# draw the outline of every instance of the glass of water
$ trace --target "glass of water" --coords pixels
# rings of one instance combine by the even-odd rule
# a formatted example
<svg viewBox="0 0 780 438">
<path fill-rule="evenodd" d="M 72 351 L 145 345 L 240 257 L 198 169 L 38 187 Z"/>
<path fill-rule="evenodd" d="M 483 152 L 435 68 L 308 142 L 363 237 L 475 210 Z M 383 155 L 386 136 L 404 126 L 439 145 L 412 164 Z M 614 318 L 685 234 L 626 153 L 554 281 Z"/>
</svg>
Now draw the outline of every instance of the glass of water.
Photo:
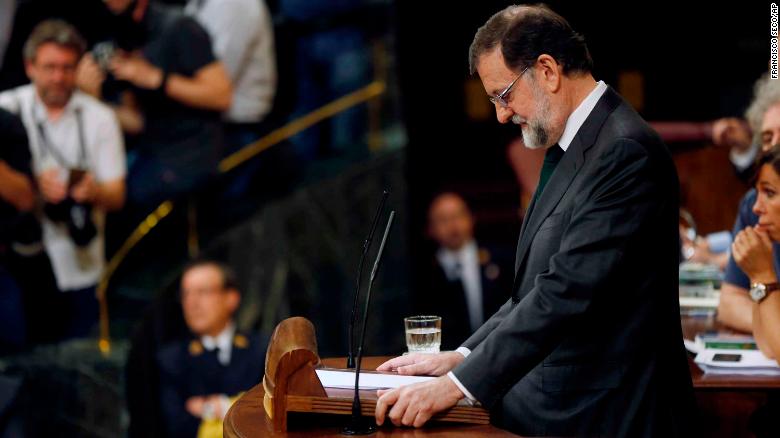
<svg viewBox="0 0 780 438">
<path fill-rule="evenodd" d="M 441 339 L 441 326 L 442 318 L 438 316 L 423 315 L 425 316 L 413 316 L 404 318 L 406 341 L 409 353 L 437 353 L 440 351 Z"/>
</svg>

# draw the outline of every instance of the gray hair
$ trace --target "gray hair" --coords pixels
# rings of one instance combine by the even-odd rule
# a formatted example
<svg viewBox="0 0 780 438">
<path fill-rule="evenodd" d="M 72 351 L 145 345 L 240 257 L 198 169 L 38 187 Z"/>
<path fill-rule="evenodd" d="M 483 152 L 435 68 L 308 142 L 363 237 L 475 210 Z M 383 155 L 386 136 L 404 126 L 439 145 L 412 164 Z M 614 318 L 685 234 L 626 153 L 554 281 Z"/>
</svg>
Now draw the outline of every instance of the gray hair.
<svg viewBox="0 0 780 438">
<path fill-rule="evenodd" d="M 31 61 L 35 58 L 37 51 L 43 44 L 52 43 L 75 50 L 79 59 L 83 55 L 86 50 L 86 43 L 84 39 L 72 25 L 62 20 L 56 19 L 49 19 L 40 23 L 35 27 L 25 43 L 23 50 L 23 55 L 26 61 Z"/>
<path fill-rule="evenodd" d="M 759 136 L 764 115 L 770 107 L 780 103 L 780 80 L 774 80 L 769 77 L 769 74 L 765 74 L 754 84 L 754 96 L 745 114 L 745 116 L 755 136 Z"/>
</svg>

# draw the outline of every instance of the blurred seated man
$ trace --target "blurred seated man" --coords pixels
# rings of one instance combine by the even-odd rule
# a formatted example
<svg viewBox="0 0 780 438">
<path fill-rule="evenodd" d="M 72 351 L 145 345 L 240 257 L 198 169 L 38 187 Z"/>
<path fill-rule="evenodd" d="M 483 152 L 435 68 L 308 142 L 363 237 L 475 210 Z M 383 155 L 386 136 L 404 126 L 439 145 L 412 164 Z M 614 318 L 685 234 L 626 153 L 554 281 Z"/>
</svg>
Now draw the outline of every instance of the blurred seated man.
<svg viewBox="0 0 780 438">
<path fill-rule="evenodd" d="M 185 268 L 181 281 L 181 302 L 184 319 L 192 335 L 191 339 L 184 339 L 163 346 L 158 353 L 158 362 L 160 370 L 160 404 L 166 429 L 170 437 L 185 437 L 192 438 L 218 430 L 221 436 L 221 422 L 232 402 L 242 393 L 260 382 L 263 374 L 266 343 L 258 336 L 237 333 L 233 318 L 241 299 L 232 270 L 217 262 L 211 261 L 197 261 Z"/>
<path fill-rule="evenodd" d="M 727 264 L 718 309 L 718 317 L 719 321 L 737 330 L 745 332 L 751 332 L 753 328 L 753 321 L 752 302 L 747 294 L 751 284 L 750 279 L 731 256 Z M 748 119 L 754 132 L 758 133 L 762 151 L 767 152 L 780 143 L 780 81 L 771 80 L 767 74 L 757 82 L 754 97 L 746 113 Z M 750 189 L 741 200 L 733 231 L 734 237 L 743 229 L 759 224 L 759 219 L 753 208 L 756 201 L 756 189 Z"/>
<path fill-rule="evenodd" d="M 77 74 L 79 86 L 89 93 L 112 102 L 123 129 L 130 137 L 131 152 L 128 179 L 128 202 L 143 214 L 164 200 L 191 192 L 201 186 L 216 174 L 223 143 L 221 113 L 230 109 L 232 88 L 223 64 L 214 57 L 209 36 L 195 20 L 168 6 L 144 0 L 105 0 L 105 5 L 114 15 L 115 40 L 98 46 L 82 60 Z"/>
<path fill-rule="evenodd" d="M 430 314 L 442 317 L 442 349 L 449 350 L 457 348 L 491 315 L 506 301 L 513 278 L 511 263 L 501 252 L 480 247 L 474 237 L 474 217 L 464 199 L 456 193 L 447 192 L 437 195 L 431 202 L 428 214 L 428 233 L 438 246 L 435 256 L 431 259 L 423 289 L 416 294 L 415 312 L 419 314 Z"/>
<path fill-rule="evenodd" d="M 26 339 L 25 323 L 22 310 L 22 292 L 17 281 L 13 276 L 7 260 L 10 256 L 11 246 L 25 213 L 31 211 L 34 205 L 35 196 L 30 165 L 30 155 L 25 130 L 20 120 L 12 114 L 0 108 L 0 304 L 0 355 L 22 346 Z"/>
<path fill-rule="evenodd" d="M 116 117 L 109 107 L 76 89 L 75 70 L 85 49 L 85 42 L 73 26 L 61 20 L 46 20 L 35 27 L 24 46 L 25 69 L 32 83 L 0 93 L 0 106 L 20 116 L 28 134 L 33 165 L 43 206 L 40 216 L 43 246 L 49 257 L 64 304 L 59 310 L 66 319 L 63 335 L 67 337 L 87 336 L 97 321 L 98 311 L 95 289 L 105 266 L 104 241 L 104 213 L 122 208 L 125 198 L 125 180 L 126 170 L 124 144 Z"/>
</svg>

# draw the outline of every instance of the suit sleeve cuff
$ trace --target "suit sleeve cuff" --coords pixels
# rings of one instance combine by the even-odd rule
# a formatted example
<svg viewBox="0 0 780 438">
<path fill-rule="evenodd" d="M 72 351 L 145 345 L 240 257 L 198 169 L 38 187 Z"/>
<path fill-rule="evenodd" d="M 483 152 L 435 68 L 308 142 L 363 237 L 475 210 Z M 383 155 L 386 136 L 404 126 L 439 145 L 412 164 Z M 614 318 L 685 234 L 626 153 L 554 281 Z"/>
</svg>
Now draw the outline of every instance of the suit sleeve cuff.
<svg viewBox="0 0 780 438">
<path fill-rule="evenodd" d="M 467 358 L 471 352 L 471 350 L 465 347 L 462 346 L 454 350 L 464 356 L 464 358 Z"/>
<path fill-rule="evenodd" d="M 457 378 L 451 370 L 447 375 L 465 396 L 472 406 L 474 404 L 478 401 L 461 383 Z"/>
</svg>

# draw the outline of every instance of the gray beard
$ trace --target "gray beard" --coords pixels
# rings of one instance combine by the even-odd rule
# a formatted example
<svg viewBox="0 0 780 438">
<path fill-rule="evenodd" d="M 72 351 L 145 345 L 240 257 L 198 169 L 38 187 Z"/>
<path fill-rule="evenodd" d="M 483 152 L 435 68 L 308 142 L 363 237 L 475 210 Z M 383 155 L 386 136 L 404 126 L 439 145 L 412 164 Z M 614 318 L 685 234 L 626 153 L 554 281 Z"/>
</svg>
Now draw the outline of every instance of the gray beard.
<svg viewBox="0 0 780 438">
<path fill-rule="evenodd" d="M 525 147 L 533 150 L 538 149 L 547 148 L 550 137 L 549 132 L 549 121 L 550 107 L 549 102 L 534 83 L 531 88 L 535 98 L 539 103 L 536 108 L 536 112 L 540 118 L 533 120 L 526 120 L 516 114 L 511 119 L 514 124 L 521 125 L 522 140 Z"/>
</svg>

